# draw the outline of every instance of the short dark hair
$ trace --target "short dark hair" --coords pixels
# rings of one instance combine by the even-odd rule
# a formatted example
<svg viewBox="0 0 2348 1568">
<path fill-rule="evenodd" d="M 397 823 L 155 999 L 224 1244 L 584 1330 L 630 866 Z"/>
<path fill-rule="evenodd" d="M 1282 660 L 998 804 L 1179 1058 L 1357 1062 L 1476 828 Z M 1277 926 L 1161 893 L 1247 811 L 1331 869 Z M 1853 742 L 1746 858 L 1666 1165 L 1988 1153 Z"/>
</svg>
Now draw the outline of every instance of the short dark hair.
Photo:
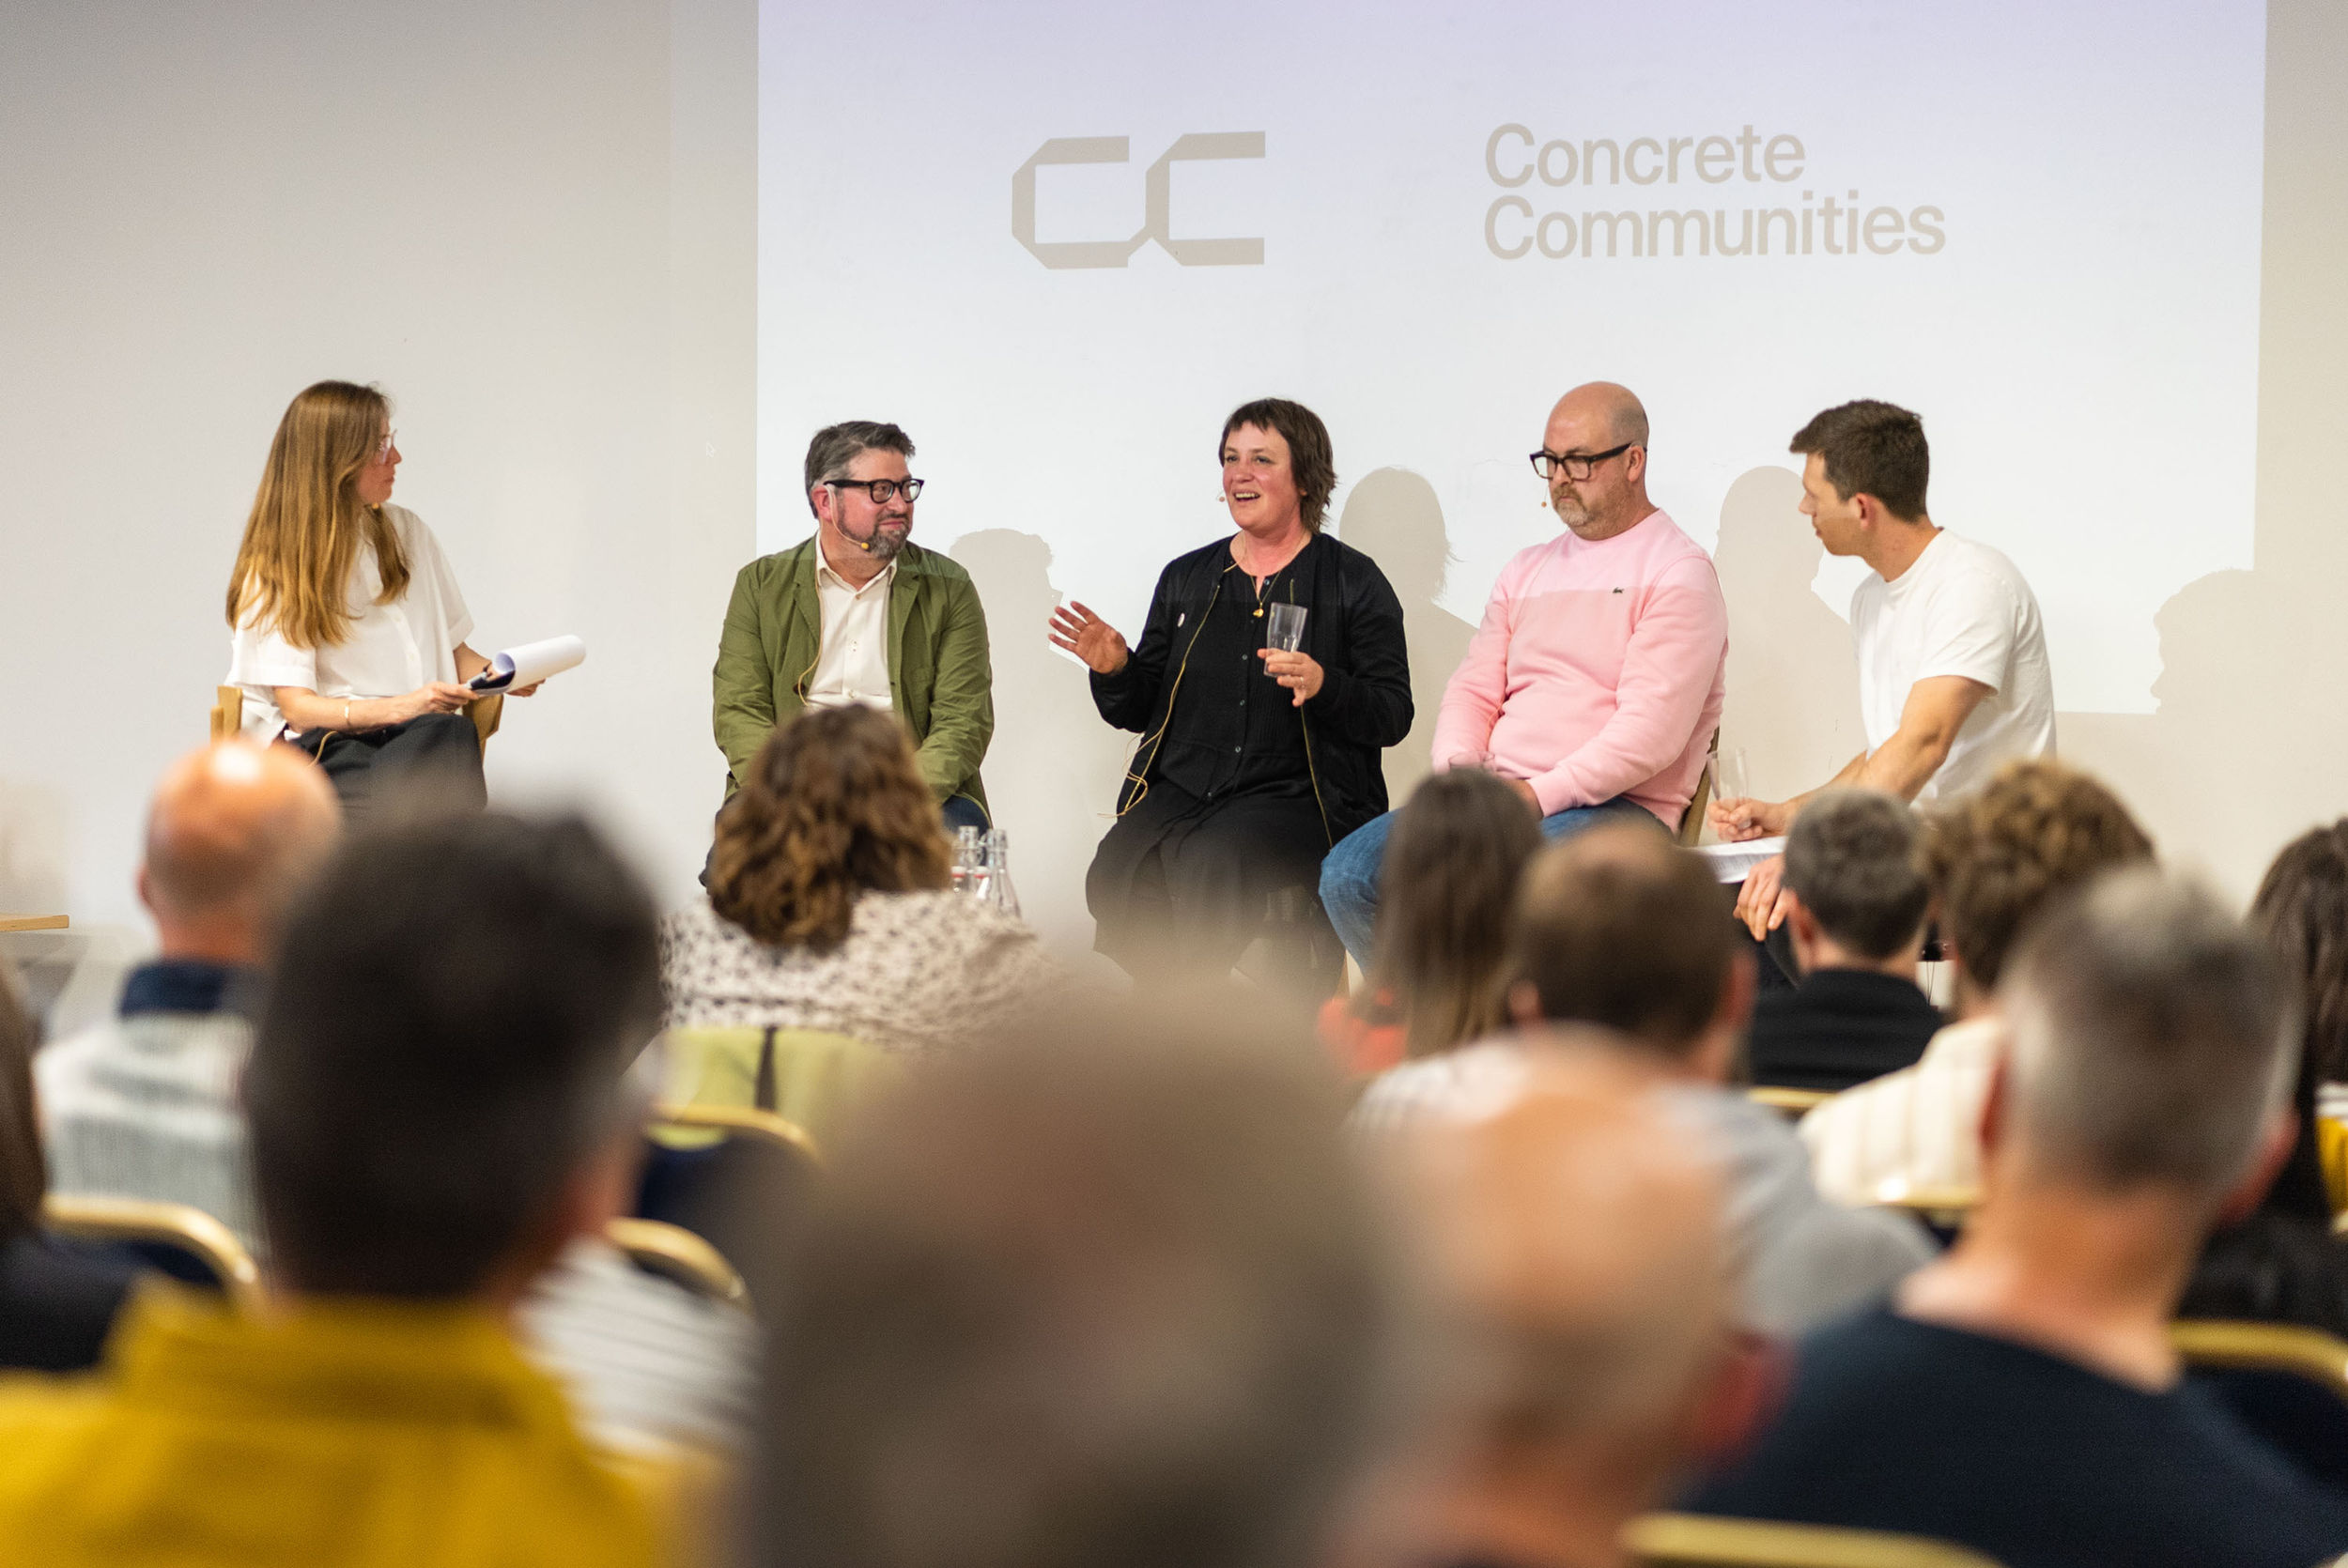
<svg viewBox="0 0 2348 1568">
<path fill-rule="evenodd" d="M 1823 459 L 1826 477 L 1846 500 L 1862 493 L 1873 496 L 1893 515 L 1911 522 L 1925 515 L 1930 456 L 1921 418 L 1911 411 L 1877 400 L 1856 400 L 1818 413 L 1793 438 L 1789 450 L 1798 454 L 1817 454 Z"/>
<path fill-rule="evenodd" d="M 1378 1422 L 1398 1299 L 1378 1211 L 1343 1125 L 1344 1101 L 1333 1076 L 1303 1041 L 1079 1005 L 911 1078 L 844 1134 L 809 1222 L 780 1259 L 781 1309 L 770 1314 L 771 1440 L 761 1560 L 881 1568 L 1269 1568 L 1310 1560 Z"/>
<path fill-rule="evenodd" d="M 476 1292 L 542 1218 L 563 1184 L 617 1131 L 622 1074 L 657 1027 L 661 1003 L 654 907 L 643 886 L 596 832 L 575 816 L 531 821 L 495 813 L 389 824 L 348 840 L 291 912 L 243 1083 L 259 1207 L 276 1267 L 296 1289 L 311 1293 L 450 1299 Z"/>
<path fill-rule="evenodd" d="M 31 1062 L 36 1044 L 35 1022 L 22 1004 L 8 961 L 0 957 L 0 1244 L 39 1231 L 47 1186 L 46 1165 L 37 1114 Z"/>
<path fill-rule="evenodd" d="M 1227 420 L 1218 441 L 1217 455 L 1220 462 L 1222 448 L 1236 430 L 1248 425 L 1278 433 L 1289 446 L 1293 480 L 1299 495 L 1302 525 L 1310 532 L 1319 532 L 1336 482 L 1331 438 L 1323 421 L 1308 407 L 1288 399 L 1269 398 L 1250 402 L 1234 410 Z"/>
<path fill-rule="evenodd" d="M 2115 795 L 2095 778 L 2047 758 L 2009 761 L 1985 786 L 1926 817 L 1920 853 L 1942 934 L 1954 944 L 1956 960 L 1968 984 L 1985 994 L 1998 986 L 2008 956 L 2031 920 L 2062 892 L 2082 885 L 2101 871 L 2153 858 L 2153 842 Z"/>
<path fill-rule="evenodd" d="M 1870 960 L 1891 959 L 1917 938 L 1924 923 L 1930 894 L 1916 858 L 1920 829 L 1910 809 L 1893 796 L 1877 790 L 1846 788 L 1826 792 L 1804 807 L 1788 835 L 1784 866 L 1784 884 L 1795 893 L 1827 936 Z"/>
<path fill-rule="evenodd" d="M 1532 986 L 1544 1020 L 1603 1024 L 1676 1056 L 1693 1047 L 1718 1012 L 1735 961 L 1733 902 L 1701 858 L 1674 845 L 1659 829 L 1636 825 L 1594 827 L 1542 852 L 1527 870 L 1520 894 L 1511 945 L 1510 983 Z"/>
<path fill-rule="evenodd" d="M 1361 1000 L 1373 1006 L 1380 991 L 1391 992 L 1404 1023 L 1409 1055 L 1429 1055 L 1483 1035 L 1505 1022 L 1505 1000 L 1500 990 L 1509 920 L 1522 873 L 1543 844 L 1537 822 L 1518 793 L 1497 776 L 1480 769 L 1458 768 L 1424 779 L 1396 817 L 1381 871 L 1381 895 L 1370 978 Z"/>
<path fill-rule="evenodd" d="M 818 484 L 847 477 L 849 466 L 863 451 L 891 451 L 910 459 L 915 453 L 915 446 L 904 430 L 894 423 L 859 420 L 838 423 L 819 430 L 811 439 L 805 458 L 803 495 L 810 495 Z"/>
<path fill-rule="evenodd" d="M 2011 1040 L 2012 1116 L 2031 1137 L 2033 1153 L 2065 1175 L 2110 1189 L 2161 1181 L 2213 1199 L 2238 1179 L 2254 1155 L 2266 1122 L 2284 1103 L 2296 1054 L 2287 977 L 2271 946 L 2203 888 L 2148 865 L 2110 871 L 2057 899 L 2019 944 L 2001 999 Z"/>
</svg>

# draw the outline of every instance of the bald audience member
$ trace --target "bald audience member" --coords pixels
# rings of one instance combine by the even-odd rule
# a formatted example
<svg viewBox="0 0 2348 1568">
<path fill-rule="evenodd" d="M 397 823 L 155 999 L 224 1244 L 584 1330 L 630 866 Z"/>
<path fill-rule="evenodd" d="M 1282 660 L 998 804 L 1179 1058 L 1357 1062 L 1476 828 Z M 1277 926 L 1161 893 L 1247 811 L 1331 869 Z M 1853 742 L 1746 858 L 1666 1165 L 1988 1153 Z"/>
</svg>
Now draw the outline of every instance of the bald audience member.
<svg viewBox="0 0 2348 1568">
<path fill-rule="evenodd" d="M 881 1106 L 828 1169 L 814 1218 L 785 1258 L 769 1360 L 774 1469 L 750 1490 L 765 1513 L 753 1562 L 894 1568 L 1300 1568 L 1315 1560 L 1374 1422 L 1392 1299 L 1383 1240 L 1332 1081 L 1305 1051 L 1226 1029 L 1192 1037 L 1138 1018 L 1078 1020 L 942 1062 Z"/>
<path fill-rule="evenodd" d="M 249 1185 L 239 1172 L 244 1139 L 232 1091 L 251 1046 L 253 1015 L 261 1002 L 261 969 L 285 910 L 304 879 L 332 850 L 341 818 L 333 791 L 317 766 L 292 749 L 228 740 L 184 758 L 168 770 L 152 802 L 137 889 L 158 930 L 160 955 L 129 975 L 116 1017 L 45 1048 L 34 1062 L 54 1191 L 184 1203 L 211 1213 L 251 1244 L 257 1235 Z"/>
<path fill-rule="evenodd" d="M 1760 1378 L 1735 1324 L 1735 1291 L 1722 1234 L 1723 1197 L 1715 1167 L 1645 1093 L 1649 1081 L 1595 1030 L 1568 1029 L 1546 1044 L 1520 1091 L 1487 1115 L 1433 1122 L 1406 1146 L 1445 1346 L 1449 1404 L 1429 1425 L 1429 1452 L 1387 1505 L 1396 1560 L 1440 1568 L 1506 1564 L 1513 1568 L 1600 1568 L 1624 1561 L 1623 1527 L 1660 1502 L 1679 1478 L 1749 1426 Z"/>
<path fill-rule="evenodd" d="M 1599 381 L 1573 389 L 1555 405 L 1532 461 L 1566 532 L 1519 553 L 1502 570 L 1468 653 L 1445 688 L 1432 745 L 1433 768 L 1484 767 L 1509 780 L 1552 839 L 1618 816 L 1676 829 L 1692 796 L 1722 712 L 1728 629 L 1725 604 L 1711 559 L 1646 496 L 1648 416 L 1629 389 Z M 1368 969 L 1385 841 L 1395 819 L 1388 812 L 1339 842 L 1323 862 L 1321 895 L 1335 928 L 1358 963 Z"/>
<path fill-rule="evenodd" d="M 2109 1562 L 2141 1568 L 2305 1568 L 2348 1550 L 2348 1500 L 2310 1481 L 2233 1422 L 2215 1399 L 2182 1380 L 2168 1325 L 2205 1235 L 2251 1208 L 2291 1147 L 2294 1027 L 2278 959 L 2208 894 L 2148 868 L 2114 872 L 2043 918 L 2025 939 L 2003 989 L 2011 1051 L 1995 1071 L 1985 1119 L 1984 1197 L 1951 1253 L 1908 1280 L 1892 1303 L 1819 1332 L 1800 1345 L 1788 1403 L 1744 1461 L 1699 1488 L 1692 1504 L 1702 1512 L 1910 1532 L 1962 1543 L 2012 1568 Z"/>
<path fill-rule="evenodd" d="M 1753 962 L 1727 914 L 1728 897 L 1700 858 L 1645 828 L 1607 826 L 1545 851 L 1528 870 L 1518 899 L 1508 966 L 1510 1008 L 1521 1026 L 1584 1022 L 1616 1032 L 1623 1060 L 1662 1088 L 1673 1115 L 1712 1145 L 1726 1164 L 1729 1233 L 1742 1277 L 1741 1321 L 1756 1332 L 1790 1336 L 1878 1298 L 1934 1253 L 1930 1238 L 1909 1216 L 1886 1209 L 1846 1209 L 1823 1198 L 1812 1183 L 1805 1150 L 1784 1118 L 1727 1085 L 1753 997 Z M 1406 1064 L 1377 1079 L 1364 1096 L 1357 1118 L 1364 1127 L 1390 1125 L 1504 1092 L 1522 1071 L 1523 1045 L 1502 1042 Z"/>
</svg>

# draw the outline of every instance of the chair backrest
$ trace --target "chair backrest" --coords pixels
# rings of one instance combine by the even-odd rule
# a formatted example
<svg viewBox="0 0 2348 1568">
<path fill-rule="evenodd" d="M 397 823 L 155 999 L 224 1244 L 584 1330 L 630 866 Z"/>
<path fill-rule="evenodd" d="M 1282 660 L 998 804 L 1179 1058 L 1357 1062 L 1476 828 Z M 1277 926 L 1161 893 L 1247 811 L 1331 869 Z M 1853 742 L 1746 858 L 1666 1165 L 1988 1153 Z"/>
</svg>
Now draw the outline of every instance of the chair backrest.
<svg viewBox="0 0 2348 1568">
<path fill-rule="evenodd" d="M 610 1221 L 606 1238 L 640 1267 L 670 1280 L 703 1297 L 747 1310 L 749 1298 L 741 1276 L 718 1250 L 703 1237 L 677 1225 L 638 1217 Z"/>
<path fill-rule="evenodd" d="M 1645 1568 L 2000 1568 L 1994 1560 L 1951 1543 L 1904 1534 L 1689 1514 L 1659 1514 L 1639 1517 L 1626 1530 L 1624 1539 L 1632 1560 Z"/>
<path fill-rule="evenodd" d="M 250 1253 L 227 1227 L 212 1216 L 190 1206 L 116 1197 L 52 1193 L 44 1200 L 43 1216 L 46 1228 L 54 1235 L 151 1253 L 158 1251 L 191 1267 L 199 1277 L 209 1278 L 239 1311 L 256 1308 L 263 1298 L 259 1271 Z M 186 1277 L 190 1270 L 157 1260 L 167 1271 Z"/>
<path fill-rule="evenodd" d="M 240 687 L 230 685 L 216 686 L 216 699 L 209 715 L 209 740 L 216 742 L 234 737 L 241 731 L 244 695 Z M 474 699 L 464 710 L 475 728 L 481 745 L 485 751 L 489 739 L 500 727 L 504 696 L 501 693 Z"/>
<path fill-rule="evenodd" d="M 737 1026 L 682 1026 L 666 1033 L 666 1078 L 660 1098 L 671 1105 L 739 1108 L 771 1112 L 820 1143 L 831 1135 L 847 1109 L 875 1090 L 894 1082 L 903 1069 L 895 1057 L 874 1046 L 842 1034 L 809 1029 Z"/>
<path fill-rule="evenodd" d="M 1694 792 L 1681 818 L 1676 834 L 1677 843 L 1684 848 L 1694 848 L 1700 839 L 1706 823 L 1706 817 L 1712 792 L 1713 761 L 1719 753 L 1720 734 L 1717 727 L 1708 742 L 1706 765 L 1701 769 Z"/>
<path fill-rule="evenodd" d="M 2336 1221 L 2348 1218 L 2348 1125 L 2331 1117 L 2319 1115 L 2315 1121 L 2315 1134 L 2320 1166 L 2328 1200 Z"/>
<path fill-rule="evenodd" d="M 2240 1321 L 2179 1319 L 2170 1326 L 2170 1339 L 2195 1381 L 2224 1403 L 2240 1421 L 2322 1483 L 2348 1486 L 2348 1342 L 2316 1330 L 2294 1326 Z"/>
<path fill-rule="evenodd" d="M 777 1113 L 739 1106 L 663 1102 L 655 1107 L 652 1119 L 656 1126 L 715 1133 L 719 1137 L 741 1137 L 791 1153 L 817 1166 L 823 1161 L 816 1141 L 804 1128 Z M 704 1138 L 693 1142 L 704 1145 L 712 1140 Z"/>
<path fill-rule="evenodd" d="M 1795 1119 L 1833 1096 L 1831 1091 L 1756 1084 L 1746 1091 L 1749 1099 L 1754 1102 L 1783 1113 L 1790 1119 Z"/>
</svg>

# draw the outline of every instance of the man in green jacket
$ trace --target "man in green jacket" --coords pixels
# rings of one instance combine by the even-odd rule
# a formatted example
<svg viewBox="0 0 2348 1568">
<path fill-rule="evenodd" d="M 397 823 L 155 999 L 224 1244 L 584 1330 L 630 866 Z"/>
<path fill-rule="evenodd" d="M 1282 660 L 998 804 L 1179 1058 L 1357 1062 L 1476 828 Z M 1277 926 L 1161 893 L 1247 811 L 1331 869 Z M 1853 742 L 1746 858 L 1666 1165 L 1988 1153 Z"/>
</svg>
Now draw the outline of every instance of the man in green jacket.
<svg viewBox="0 0 2348 1568">
<path fill-rule="evenodd" d="M 826 427 L 811 440 L 803 472 L 817 532 L 795 546 L 752 561 L 737 575 L 714 672 L 714 732 L 730 766 L 729 800 L 769 735 L 805 708 L 861 703 L 893 710 L 918 744 L 918 761 L 950 828 L 988 822 L 979 769 L 994 730 L 989 648 L 982 608 L 968 575 L 954 561 L 908 543 L 920 480 L 910 477 L 911 439 L 895 424 L 858 420 Z"/>
</svg>

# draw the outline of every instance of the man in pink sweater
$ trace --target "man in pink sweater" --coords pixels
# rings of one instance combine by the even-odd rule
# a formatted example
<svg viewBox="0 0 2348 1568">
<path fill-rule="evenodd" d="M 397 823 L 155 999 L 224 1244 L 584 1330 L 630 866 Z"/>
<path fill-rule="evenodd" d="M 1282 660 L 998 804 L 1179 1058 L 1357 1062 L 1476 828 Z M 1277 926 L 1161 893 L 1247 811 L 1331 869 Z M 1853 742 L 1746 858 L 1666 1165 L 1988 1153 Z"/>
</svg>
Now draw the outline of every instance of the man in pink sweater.
<svg viewBox="0 0 2348 1568">
<path fill-rule="evenodd" d="M 1645 495 L 1647 417 L 1637 398 L 1622 386 L 1600 382 L 1575 388 L 1554 406 L 1534 463 L 1568 533 L 1518 554 L 1501 573 L 1465 659 L 1446 685 L 1432 746 L 1433 767 L 1485 766 L 1511 781 L 1553 839 L 1614 815 L 1644 813 L 1675 830 L 1693 793 L 1723 702 L 1727 612 L 1711 559 Z M 1320 890 L 1330 919 L 1357 963 L 1370 969 L 1380 872 L 1393 814 L 1388 812 L 1343 839 L 1324 859 Z"/>
</svg>

